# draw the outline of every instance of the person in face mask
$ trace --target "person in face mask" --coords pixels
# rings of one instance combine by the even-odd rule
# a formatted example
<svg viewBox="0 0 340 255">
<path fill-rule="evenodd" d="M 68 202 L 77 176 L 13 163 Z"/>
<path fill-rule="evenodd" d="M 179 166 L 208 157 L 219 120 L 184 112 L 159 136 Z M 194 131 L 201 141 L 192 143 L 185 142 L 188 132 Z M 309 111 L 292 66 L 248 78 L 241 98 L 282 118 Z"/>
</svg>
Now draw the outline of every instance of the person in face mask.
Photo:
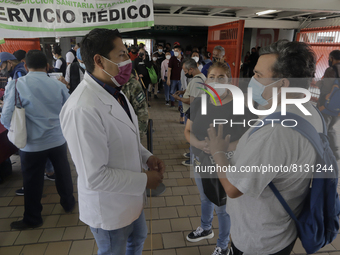
<svg viewBox="0 0 340 255">
<path fill-rule="evenodd" d="M 329 67 L 326 69 L 322 79 L 316 84 L 320 89 L 320 96 L 318 102 L 318 106 L 323 106 L 326 101 L 326 97 L 332 90 L 332 88 L 335 83 L 335 78 L 340 76 L 340 50 L 333 50 L 329 55 L 328 63 Z M 334 125 L 339 121 L 340 117 L 338 116 L 332 116 L 325 113 L 322 113 L 326 123 L 327 127 L 327 132 L 330 143 L 331 148 L 338 161 L 340 159 L 340 155 L 337 140 L 336 129 L 335 131 Z"/>
<path fill-rule="evenodd" d="M 66 60 L 62 57 L 61 52 L 62 51 L 60 47 L 61 46 L 56 45 L 53 49 L 52 54 L 55 61 L 54 67 L 53 71 L 56 72 L 61 72 L 63 75 L 65 77 L 67 65 Z"/>
<path fill-rule="evenodd" d="M 224 63 L 225 62 L 231 71 L 231 69 L 229 65 L 225 60 L 225 49 L 221 46 L 219 45 L 214 47 L 212 58 L 212 62 L 207 63 L 202 69 L 202 73 L 206 75 L 207 75 L 208 71 L 208 70 L 212 65 L 212 64 L 216 62 L 220 62 Z M 232 79 L 232 76 L 231 77 Z"/>
<path fill-rule="evenodd" d="M 202 63 L 200 61 L 200 56 L 198 52 L 199 51 L 194 51 L 193 53 L 192 51 L 191 58 L 194 59 L 197 64 L 199 70 L 201 73 L 201 71 L 203 67 Z"/>
<path fill-rule="evenodd" d="M 133 46 L 131 46 L 129 54 L 129 56 L 132 62 L 133 61 L 138 57 L 138 51 L 137 47 Z"/>
<path fill-rule="evenodd" d="M 174 56 L 170 58 L 168 68 L 168 70 L 167 85 L 170 86 L 170 94 L 171 95 L 182 88 L 181 80 L 182 62 L 182 50 L 181 46 L 175 46 L 174 51 Z M 171 101 L 171 107 L 175 107 L 175 99 L 171 96 L 170 97 Z M 181 114 L 182 121 L 184 121 L 184 114 Z M 179 100 L 179 107 L 181 106 L 181 102 Z"/>
<path fill-rule="evenodd" d="M 74 90 L 75 90 L 79 83 L 83 80 L 86 67 L 81 57 L 80 51 L 79 47 L 76 52 L 77 62 L 71 63 L 71 64 L 67 66 L 65 78 L 62 76 L 57 79 L 62 82 L 66 85 L 69 90 L 70 95 Z"/>
<path fill-rule="evenodd" d="M 136 58 L 133 62 L 133 68 L 137 73 L 145 94 L 148 95 L 148 90 L 150 82 L 151 84 L 151 80 L 149 74 L 149 73 L 146 67 L 151 67 L 151 62 L 150 64 L 149 58 L 144 49 L 139 49 L 138 58 Z M 150 106 L 149 102 L 149 98 L 147 95 L 147 100 L 149 108 Z"/>
<path fill-rule="evenodd" d="M 155 72 L 157 76 L 157 82 L 155 83 L 151 83 L 149 87 L 149 92 L 151 96 L 151 94 L 153 89 L 154 93 L 154 99 L 158 99 L 158 98 L 157 94 L 159 89 L 159 85 L 158 83 L 161 77 L 161 69 L 160 65 L 158 61 L 158 54 L 156 51 L 154 54 L 153 52 L 151 66 L 147 68 L 149 68 L 152 66 L 155 71 Z M 149 74 L 151 80 L 151 76 L 149 72 Z"/>
<path fill-rule="evenodd" d="M 215 165 L 210 159 L 211 154 L 205 139 L 208 135 L 207 130 L 214 119 L 227 119 L 228 121 L 239 122 L 247 121 L 251 119 L 257 119 L 257 116 L 250 113 L 246 107 L 244 116 L 233 116 L 233 99 L 229 90 L 222 88 L 216 88 L 216 84 L 228 84 L 230 77 L 230 69 L 225 63 L 217 62 L 210 67 L 207 78 L 205 81 L 205 85 L 201 85 L 212 94 L 213 98 L 207 95 L 207 115 L 201 115 L 201 96 L 196 97 L 194 101 L 190 104 L 190 110 L 184 133 L 187 141 L 190 143 L 192 150 L 191 156 L 194 160 L 194 170 L 196 166 L 209 167 Z M 216 246 L 212 254 L 225 255 L 229 254 L 228 244 L 230 240 L 229 236 L 231 223 L 230 217 L 226 211 L 226 205 L 216 206 L 205 194 L 202 181 L 199 173 L 195 172 L 195 180 L 200 194 L 201 204 L 201 225 L 195 230 L 188 234 L 186 239 L 191 242 L 196 242 L 200 240 L 213 238 L 214 232 L 212 229 L 213 213 L 215 209 L 217 215 L 219 224 L 219 234 Z M 241 125 L 223 125 L 223 137 L 231 134 L 232 145 L 229 150 L 229 155 L 232 155 L 241 136 L 246 132 L 248 128 Z M 218 96 L 221 98 L 222 104 L 220 104 Z M 218 93 L 216 94 L 210 88 L 212 88 Z"/>
<path fill-rule="evenodd" d="M 253 127 L 262 123 L 252 121 L 250 129 L 240 138 L 235 153 L 231 159 L 225 154 L 229 149 L 229 138 L 221 138 L 221 125 L 215 133 L 213 127 L 208 129 L 208 136 L 206 140 L 215 163 L 222 167 L 233 165 L 235 170 L 220 174 L 219 179 L 228 197 L 227 204 L 227 211 L 233 224 L 231 230 L 232 241 L 231 245 L 234 255 L 251 254 L 259 254 L 290 255 L 298 235 L 295 222 L 289 217 L 272 190 L 268 187 L 269 183 L 273 182 L 291 209 L 294 215 L 298 216 L 310 190 L 311 179 L 314 174 L 310 171 L 294 172 L 280 171 L 269 171 L 265 173 L 258 171 L 245 172 L 240 169 L 249 169 L 255 166 L 289 166 L 293 164 L 300 165 L 314 165 L 318 156 L 314 147 L 305 136 L 294 130 L 277 122 L 272 125 L 265 125 L 252 134 Z M 296 41 L 281 40 L 265 47 L 261 48 L 260 56 L 254 70 L 255 74 L 249 84 L 252 89 L 253 98 L 266 109 L 272 108 L 273 98 L 277 100 L 276 112 L 281 112 L 281 91 L 283 87 L 308 89 L 315 73 L 316 56 L 309 44 Z M 323 125 L 321 117 L 310 101 L 301 105 L 312 115 L 306 115 L 294 104 L 287 104 L 286 111 L 297 115 L 309 122 L 318 133 L 323 132 Z M 301 100 L 306 96 L 302 93 L 293 93 L 286 94 L 287 99 Z M 268 117 L 264 112 L 260 119 Z M 272 92 L 275 87 L 277 92 Z"/>
<path fill-rule="evenodd" d="M 165 55 L 163 49 L 163 45 L 159 44 L 158 44 L 157 48 L 157 52 L 153 53 L 156 55 L 158 63 L 159 63 L 160 66 L 161 64 L 165 59 Z"/>
<path fill-rule="evenodd" d="M 165 53 L 165 58 L 166 58 L 161 64 L 161 77 L 163 84 L 165 99 L 165 105 L 169 105 L 170 95 L 170 86 L 169 86 L 166 84 L 167 78 L 168 67 L 169 61 L 171 57 L 170 51 Z"/>
<path fill-rule="evenodd" d="M 12 79 L 16 79 L 20 77 L 24 76 L 28 73 L 27 72 L 24 66 L 24 62 L 22 62 L 18 61 L 14 55 L 7 52 L 1 52 L 0 55 L 0 62 L 1 76 L 9 78 L 10 76 Z"/>
<path fill-rule="evenodd" d="M 79 216 L 81 220 L 90 227 L 98 246 L 98 254 L 106 254 L 121 255 L 128 251 L 141 255 L 144 242 L 147 236 L 147 229 L 143 209 L 144 193 L 146 189 L 155 189 L 162 181 L 165 167 L 164 162 L 154 156 L 140 143 L 137 117 L 131 105 L 121 91 L 122 86 L 130 80 L 132 65 L 118 30 L 96 28 L 90 31 L 83 39 L 81 43 L 81 55 L 86 67 L 86 72 L 84 78 L 62 109 L 60 116 L 61 127 L 68 144 L 78 175 Z M 141 172 L 143 168 L 150 170 L 145 173 Z"/>
</svg>

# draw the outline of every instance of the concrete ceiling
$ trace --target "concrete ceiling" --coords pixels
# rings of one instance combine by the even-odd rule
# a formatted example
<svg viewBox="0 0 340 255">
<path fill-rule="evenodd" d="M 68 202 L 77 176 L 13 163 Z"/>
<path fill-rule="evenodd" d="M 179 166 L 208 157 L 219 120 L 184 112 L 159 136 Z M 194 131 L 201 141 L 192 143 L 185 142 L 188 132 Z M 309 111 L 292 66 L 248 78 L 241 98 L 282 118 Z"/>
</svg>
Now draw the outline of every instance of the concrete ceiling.
<svg viewBox="0 0 340 255">
<path fill-rule="evenodd" d="M 278 0 L 212 0 L 208 1 L 204 0 L 171 0 L 171 5 L 169 0 L 154 0 L 154 7 L 155 25 L 203 26 L 209 26 L 245 19 L 245 28 L 271 28 L 298 29 L 310 26 L 315 22 L 333 19 L 340 17 L 340 0 L 286 0 L 284 1 Z M 276 10 L 275 13 L 259 16 L 255 13 L 267 10 Z M 340 25 L 340 21 L 339 23 L 334 25 Z"/>
</svg>

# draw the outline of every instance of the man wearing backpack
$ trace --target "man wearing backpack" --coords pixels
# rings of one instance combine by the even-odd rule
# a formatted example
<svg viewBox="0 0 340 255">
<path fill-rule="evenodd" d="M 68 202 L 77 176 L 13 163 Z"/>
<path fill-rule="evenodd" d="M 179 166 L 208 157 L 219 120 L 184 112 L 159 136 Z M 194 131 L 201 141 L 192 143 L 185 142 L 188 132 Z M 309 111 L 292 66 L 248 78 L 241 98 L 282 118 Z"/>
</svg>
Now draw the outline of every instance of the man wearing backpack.
<svg viewBox="0 0 340 255">
<path fill-rule="evenodd" d="M 206 139 L 216 164 L 222 167 L 232 165 L 237 170 L 219 173 L 220 180 L 229 198 L 227 202 L 227 210 L 231 219 L 231 234 L 233 255 L 266 254 L 289 255 L 293 249 L 297 236 L 297 229 L 294 221 L 286 211 L 268 185 L 272 182 L 281 194 L 297 218 L 302 210 L 308 194 L 312 175 L 312 171 L 298 171 L 294 172 L 274 171 L 246 171 L 245 169 L 257 168 L 264 170 L 263 166 L 312 167 L 316 163 L 317 155 L 315 148 L 305 136 L 289 127 L 285 127 L 276 123 L 272 125 L 265 125 L 252 134 L 254 128 L 250 128 L 240 139 L 233 157 L 229 160 L 225 154 L 228 150 L 230 135 L 223 139 L 221 133 L 223 128 L 219 127 L 218 137 L 216 130 L 212 126 L 208 130 L 209 138 Z M 277 100 L 276 112 L 281 112 L 281 95 L 282 89 L 287 87 L 308 89 L 314 75 L 316 59 L 312 49 L 305 43 L 282 40 L 261 49 L 260 56 L 254 71 L 254 75 L 249 84 L 252 89 L 252 98 L 265 110 L 272 108 L 273 99 Z M 319 133 L 323 131 L 322 121 L 320 115 L 310 102 L 301 104 L 312 115 L 306 115 L 294 104 L 287 104 L 287 113 L 294 113 L 311 124 Z M 304 93 L 288 93 L 286 97 L 300 102 L 304 100 Z"/>
<path fill-rule="evenodd" d="M 86 67 L 83 61 L 82 60 L 80 53 L 80 48 L 78 48 L 76 54 L 77 58 L 77 61 L 67 66 L 65 78 L 61 76 L 57 79 L 59 80 L 65 84 L 69 90 L 70 95 L 74 90 L 75 90 L 79 83 L 83 80 Z"/>
<path fill-rule="evenodd" d="M 335 78 L 339 78 L 340 72 L 340 50 L 333 50 L 329 55 L 329 61 L 328 59 L 329 66 L 326 70 L 324 74 L 323 79 L 319 81 L 316 85 L 320 88 L 320 95 L 318 103 L 319 106 L 323 106 L 326 100 L 326 96 L 332 91 L 332 88 L 335 83 Z M 324 118 L 327 126 L 328 135 L 331 148 L 337 160 L 339 160 L 340 158 L 339 150 L 337 142 L 336 132 L 334 126 L 338 121 L 340 117 L 338 116 L 332 116 L 322 112 Z"/>
</svg>

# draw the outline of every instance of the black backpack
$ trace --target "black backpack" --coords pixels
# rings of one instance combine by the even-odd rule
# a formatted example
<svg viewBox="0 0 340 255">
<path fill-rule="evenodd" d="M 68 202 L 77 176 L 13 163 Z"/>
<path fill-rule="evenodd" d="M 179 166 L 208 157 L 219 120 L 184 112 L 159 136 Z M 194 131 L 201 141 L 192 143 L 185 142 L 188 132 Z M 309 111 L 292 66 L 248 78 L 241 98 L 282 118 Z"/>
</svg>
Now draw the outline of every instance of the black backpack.
<svg viewBox="0 0 340 255">
<path fill-rule="evenodd" d="M 70 80 L 69 87 L 70 85 L 69 93 L 71 94 L 76 88 L 81 81 L 80 78 L 79 69 L 83 72 L 81 73 L 85 73 L 85 70 L 81 67 L 80 66 L 78 61 L 76 62 L 71 64 L 70 69 Z"/>
</svg>

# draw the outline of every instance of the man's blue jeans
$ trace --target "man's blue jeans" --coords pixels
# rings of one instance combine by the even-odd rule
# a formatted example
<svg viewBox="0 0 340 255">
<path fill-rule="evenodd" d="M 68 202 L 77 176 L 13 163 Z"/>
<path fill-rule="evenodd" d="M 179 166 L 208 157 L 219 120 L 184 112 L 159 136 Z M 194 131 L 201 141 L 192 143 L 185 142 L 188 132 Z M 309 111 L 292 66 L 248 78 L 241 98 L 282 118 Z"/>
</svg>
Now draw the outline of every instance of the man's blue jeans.
<svg viewBox="0 0 340 255">
<path fill-rule="evenodd" d="M 147 227 L 143 210 L 140 217 L 128 226 L 115 230 L 104 230 L 100 228 L 90 228 L 95 238 L 98 248 L 98 255 L 140 255 L 142 254 L 144 242 L 147 236 Z"/>
<path fill-rule="evenodd" d="M 170 95 L 170 86 L 167 85 L 166 82 L 163 81 L 164 93 L 165 97 L 165 101 L 170 101 L 170 97 L 169 99 Z"/>
<path fill-rule="evenodd" d="M 181 81 L 179 80 L 171 80 L 170 86 L 170 99 L 173 103 L 175 101 L 174 97 L 171 96 L 173 94 L 177 91 L 181 90 Z M 179 101 L 179 106 L 183 104 L 181 103 L 183 102 Z"/>
<path fill-rule="evenodd" d="M 201 205 L 201 225 L 202 229 L 206 230 L 210 230 L 212 228 L 213 214 L 214 208 L 218 217 L 219 229 L 219 237 L 217 241 L 217 246 L 223 248 L 221 249 L 226 249 L 230 240 L 229 236 L 230 234 L 230 228 L 231 224 L 229 215 L 226 211 L 226 205 L 218 207 L 209 200 L 204 193 L 202 182 L 201 178 L 198 173 L 194 173 L 195 177 L 196 184 L 200 193 Z"/>
</svg>

